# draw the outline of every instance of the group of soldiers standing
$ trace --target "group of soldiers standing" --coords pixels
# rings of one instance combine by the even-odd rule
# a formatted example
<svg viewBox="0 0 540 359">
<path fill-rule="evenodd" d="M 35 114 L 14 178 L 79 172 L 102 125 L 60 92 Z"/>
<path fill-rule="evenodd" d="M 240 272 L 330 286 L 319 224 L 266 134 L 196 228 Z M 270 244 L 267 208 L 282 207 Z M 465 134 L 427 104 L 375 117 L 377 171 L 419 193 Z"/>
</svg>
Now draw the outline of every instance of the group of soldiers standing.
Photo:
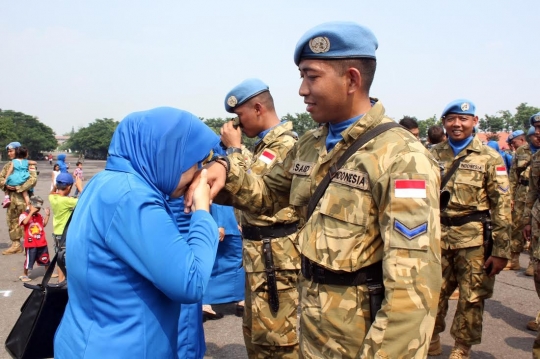
<svg viewBox="0 0 540 359">
<path fill-rule="evenodd" d="M 375 72 L 377 41 L 371 30 L 355 23 L 331 22 L 312 28 L 299 40 L 293 56 L 302 80 L 299 91 L 313 119 L 320 126 L 298 139 L 290 123 L 279 121 L 268 86 L 259 79 L 248 79 L 233 88 L 225 97 L 225 110 L 238 116 L 240 122 L 228 122 L 221 129 L 221 140 L 227 148 L 227 156 L 216 156 L 205 168 L 215 201 L 232 205 L 242 211 L 243 256 L 246 273 L 246 302 L 243 323 L 244 336 L 249 358 L 421 358 L 442 353 L 439 334 L 444 330 L 450 295 L 458 288 L 459 298 L 450 333 L 455 340 L 450 359 L 469 358 L 472 346 L 481 342 L 484 301 L 492 296 L 496 275 L 505 268 L 514 269 L 530 232 L 532 260 L 538 289 L 536 262 L 540 259 L 540 249 L 537 244 L 540 233 L 540 205 L 536 202 L 540 172 L 540 157 L 532 155 L 540 145 L 540 114 L 531 117 L 532 133 L 512 135 L 511 144 L 517 149 L 510 179 L 500 153 L 482 143 L 474 131 L 478 122 L 475 103 L 466 99 L 453 100 L 442 112 L 441 121 L 448 139 L 426 150 L 414 135 L 387 117 L 380 101 L 368 95 Z M 251 163 L 246 163 L 241 147 L 241 132 L 250 137 L 258 137 Z M 188 190 L 186 207 L 192 203 Z"/>
</svg>

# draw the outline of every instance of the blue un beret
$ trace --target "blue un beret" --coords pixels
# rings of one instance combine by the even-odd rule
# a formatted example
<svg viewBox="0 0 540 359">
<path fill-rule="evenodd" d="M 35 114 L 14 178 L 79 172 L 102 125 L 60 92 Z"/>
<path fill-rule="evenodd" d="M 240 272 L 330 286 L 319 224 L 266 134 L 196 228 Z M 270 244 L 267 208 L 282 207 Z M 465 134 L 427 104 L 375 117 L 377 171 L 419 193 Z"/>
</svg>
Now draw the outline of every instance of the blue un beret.
<svg viewBox="0 0 540 359">
<path fill-rule="evenodd" d="M 324 23 L 309 30 L 301 37 L 296 46 L 294 54 L 294 62 L 298 66 L 301 60 L 305 58 L 328 59 L 367 58 L 376 59 L 375 52 L 378 47 L 377 39 L 371 30 L 354 22 L 349 22 L 338 21 Z"/>
<path fill-rule="evenodd" d="M 519 136 L 524 135 L 524 131 L 522 130 L 516 130 L 509 135 L 507 139 L 507 143 L 509 143 L 515 138 Z"/>
<path fill-rule="evenodd" d="M 533 124 L 540 122 L 540 112 L 538 113 L 537 113 L 531 116 L 529 122 L 530 120 L 530 125 L 533 126 L 535 125 Z"/>
<path fill-rule="evenodd" d="M 6 150 L 13 149 L 15 149 L 21 147 L 21 144 L 18 142 L 13 142 L 9 143 L 6 147 Z"/>
<path fill-rule="evenodd" d="M 269 91 L 269 87 L 265 83 L 258 79 L 252 78 L 251 79 L 247 79 L 235 87 L 226 95 L 225 100 L 225 107 L 226 111 L 230 113 L 234 113 L 234 108 L 238 107 L 252 98 L 264 92 Z"/>
<path fill-rule="evenodd" d="M 444 109 L 440 118 L 444 118 L 447 114 L 453 114 L 470 115 L 474 116 L 476 107 L 472 101 L 465 99 L 458 99 L 449 103 Z"/>
<path fill-rule="evenodd" d="M 527 133 L 527 137 L 531 135 L 534 135 L 536 130 L 534 126 L 530 126 L 530 127 Z"/>
</svg>

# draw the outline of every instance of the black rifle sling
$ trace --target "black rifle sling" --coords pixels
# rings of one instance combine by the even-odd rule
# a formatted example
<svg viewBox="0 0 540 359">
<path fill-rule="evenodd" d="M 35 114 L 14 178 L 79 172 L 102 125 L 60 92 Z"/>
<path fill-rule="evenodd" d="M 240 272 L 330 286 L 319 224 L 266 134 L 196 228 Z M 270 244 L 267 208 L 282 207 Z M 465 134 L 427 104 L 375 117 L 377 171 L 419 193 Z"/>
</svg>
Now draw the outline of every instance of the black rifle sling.
<svg viewBox="0 0 540 359">
<path fill-rule="evenodd" d="M 317 204 L 324 193 L 330 182 L 337 172 L 352 155 L 354 153 L 368 142 L 389 129 L 402 126 L 395 122 L 389 122 L 387 123 L 381 124 L 370 130 L 359 137 L 355 141 L 329 169 L 326 175 L 317 187 L 308 204 L 308 208 L 306 222 L 311 216 Z"/>
<path fill-rule="evenodd" d="M 444 177 L 441 181 L 441 190 L 445 188 L 446 185 L 455 172 L 458 168 L 460 164 L 468 155 L 468 152 L 467 154 L 455 161 L 454 163 L 448 172 L 449 173 L 446 173 Z"/>
</svg>

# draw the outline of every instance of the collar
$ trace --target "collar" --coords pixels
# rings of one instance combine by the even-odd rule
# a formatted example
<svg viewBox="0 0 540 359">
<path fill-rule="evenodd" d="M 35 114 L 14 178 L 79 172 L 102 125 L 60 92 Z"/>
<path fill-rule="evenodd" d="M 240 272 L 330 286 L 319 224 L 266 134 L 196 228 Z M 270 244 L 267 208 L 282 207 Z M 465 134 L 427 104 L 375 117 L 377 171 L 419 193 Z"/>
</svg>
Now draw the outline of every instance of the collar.
<svg viewBox="0 0 540 359">
<path fill-rule="evenodd" d="M 255 143 L 255 148 L 261 143 L 269 144 L 270 143 L 280 136 L 285 132 L 293 130 L 293 123 L 289 121 L 282 121 L 277 125 L 269 129 L 262 132 L 259 136 L 264 133 L 263 137 Z"/>
</svg>

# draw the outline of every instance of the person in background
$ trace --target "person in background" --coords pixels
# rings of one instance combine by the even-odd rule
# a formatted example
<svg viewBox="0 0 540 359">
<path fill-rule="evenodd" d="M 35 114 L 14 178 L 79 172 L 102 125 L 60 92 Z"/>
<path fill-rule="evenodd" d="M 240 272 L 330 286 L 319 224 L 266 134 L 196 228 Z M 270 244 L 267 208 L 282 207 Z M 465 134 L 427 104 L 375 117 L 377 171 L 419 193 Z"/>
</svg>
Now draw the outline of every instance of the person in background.
<svg viewBox="0 0 540 359">
<path fill-rule="evenodd" d="M 499 153 L 503 160 L 507 173 L 511 172 L 510 171 L 513 158 L 510 154 L 506 152 L 501 150 L 497 141 L 495 141 L 491 140 L 487 142 L 487 146 L 490 147 Z"/>
<path fill-rule="evenodd" d="M 21 245 L 20 240 L 23 236 L 23 232 L 22 228 L 19 224 L 19 215 L 26 210 L 26 205 L 23 197 L 21 193 L 26 190 L 28 191 L 34 187 L 37 181 L 37 171 L 29 169 L 30 178 L 25 183 L 19 186 L 11 186 L 6 183 L 7 173 L 10 163 L 6 163 L 0 173 L 0 188 L 9 190 L 10 200 L 11 202 L 7 210 L 6 217 L 7 225 L 9 232 L 9 237 L 11 241 L 11 246 L 2 252 L 3 255 L 9 255 L 23 252 L 23 248 Z M 11 160 L 15 158 L 16 149 L 22 145 L 18 142 L 11 142 L 6 147 L 8 156 Z"/>
<path fill-rule="evenodd" d="M 30 177 L 29 166 L 34 166 L 38 163 L 34 161 L 28 160 L 28 151 L 26 147 L 22 146 L 16 149 L 16 157 L 11 161 L 11 165 L 8 169 L 6 175 L 7 179 L 5 184 L 16 187 L 24 184 Z M 26 206 L 26 210 L 28 210 L 30 205 L 30 197 L 29 193 L 34 191 L 31 189 L 20 192 L 23 196 Z M 8 207 L 11 202 L 10 197 L 7 191 L 5 191 L 5 197 L 2 204 L 3 208 Z"/>
<path fill-rule="evenodd" d="M 450 333 L 455 341 L 450 358 L 455 359 L 469 358 L 472 345 L 480 344 L 482 335 L 482 322 L 485 300 L 492 296 L 496 275 L 505 267 L 511 255 L 510 250 L 511 196 L 506 168 L 500 154 L 491 148 L 484 145 L 474 133 L 474 128 L 478 123 L 478 118 L 475 114 L 476 107 L 469 99 L 458 99 L 449 103 L 442 112 L 441 120 L 449 139 L 433 147 L 430 152 L 438 162 L 444 166 L 444 173 L 448 173 L 456 161 L 461 161 L 444 188 L 449 191 L 451 196 L 447 208 L 441 212 L 440 221 L 442 228 L 441 242 L 442 250 L 442 270 L 443 280 L 433 336 L 429 349 L 428 355 L 441 355 L 442 349 L 439 334 L 446 329 L 445 318 L 449 308 L 448 301 L 451 294 L 459 286 L 459 298 Z M 492 246 L 492 250 L 482 244 L 488 239 Z"/>
<path fill-rule="evenodd" d="M 52 164 L 53 160 L 53 155 L 50 153 L 48 156 L 48 160 L 50 165 L 52 166 L 53 162 Z"/>
<path fill-rule="evenodd" d="M 531 152 L 531 171 L 532 169 L 532 158 L 540 148 L 540 137 L 536 133 L 535 125 L 531 125 L 527 133 L 527 139 Z M 534 276 L 534 260 L 532 256 L 532 251 L 530 247 L 531 243 L 529 239 L 530 237 L 525 236 L 525 240 L 529 243 L 529 250 L 530 258 L 528 266 L 524 273 L 527 276 Z M 527 197 L 527 201 L 531 201 L 530 203 L 526 202 L 524 212 L 524 220 L 527 224 L 531 224 L 531 209 L 533 204 L 532 200 Z M 530 186 L 534 183 L 529 179 L 529 191 L 527 196 L 530 196 L 533 189 Z M 532 122 L 536 123 L 532 115 Z M 529 177 L 533 174 L 529 171 Z"/>
<path fill-rule="evenodd" d="M 195 192 L 188 237 L 181 236 L 176 219 L 168 203 L 168 199 L 181 197 L 188 187 L 198 167 L 218 141 L 217 136 L 199 118 L 188 112 L 168 107 L 161 107 L 146 111 L 132 113 L 120 122 L 111 141 L 105 170 L 93 177 L 79 200 L 67 233 L 66 260 L 69 301 L 55 337 L 55 359 L 96 358 L 118 356 L 129 358 L 177 358 L 178 326 L 181 304 L 199 303 L 206 289 L 213 265 L 218 244 L 218 227 L 209 212 L 209 187 L 206 180 L 200 181 Z M 185 325 L 199 325 L 200 319 L 195 323 Z"/>
<path fill-rule="evenodd" d="M 55 164 L 53 168 L 53 170 L 51 174 L 51 191 L 52 191 L 56 184 L 56 179 L 57 177 L 60 173 L 60 168 L 58 164 Z"/>
<path fill-rule="evenodd" d="M 405 116 L 399 122 L 400 125 L 404 127 L 408 130 L 418 139 L 420 139 L 419 127 L 415 117 Z"/>
<path fill-rule="evenodd" d="M 80 161 L 76 163 L 76 168 L 73 173 L 74 183 L 75 181 L 76 185 L 74 196 L 78 197 L 82 191 L 82 182 L 84 181 L 83 168 L 82 161 L 81 163 Z"/>
<path fill-rule="evenodd" d="M 45 219 L 39 213 L 44 201 L 38 196 L 33 196 L 31 200 L 30 208 L 19 216 L 19 223 L 24 229 L 24 246 L 26 254 L 24 265 L 23 275 L 18 278 L 25 283 L 31 281 L 28 275 L 29 271 L 33 269 L 34 263 L 43 266 L 47 269 L 49 265 L 50 261 L 45 231 L 45 228 L 48 223 L 50 215 L 50 208 L 45 208 Z"/>
<path fill-rule="evenodd" d="M 429 149 L 433 147 L 433 146 L 442 142 L 446 141 L 447 137 L 443 127 L 440 125 L 434 125 L 429 128 L 427 133 L 428 135 Z"/>
<path fill-rule="evenodd" d="M 65 163 L 66 155 L 64 154 L 59 154 L 57 157 L 57 164 L 58 164 L 60 168 L 60 172 L 65 173 L 67 173 L 69 168 L 69 165 Z"/>
</svg>

